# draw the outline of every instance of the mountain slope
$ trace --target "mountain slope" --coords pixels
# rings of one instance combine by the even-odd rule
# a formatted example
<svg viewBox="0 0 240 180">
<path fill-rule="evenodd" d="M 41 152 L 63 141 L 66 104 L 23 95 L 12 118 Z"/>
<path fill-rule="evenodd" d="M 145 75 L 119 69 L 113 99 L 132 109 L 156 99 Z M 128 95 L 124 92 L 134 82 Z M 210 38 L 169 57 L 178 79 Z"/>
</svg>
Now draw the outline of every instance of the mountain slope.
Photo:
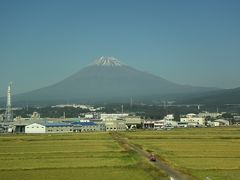
<svg viewBox="0 0 240 180">
<path fill-rule="evenodd" d="M 55 101 L 59 102 L 76 101 L 92 102 L 112 100 L 115 101 L 126 99 L 128 101 L 130 97 L 153 97 L 170 97 L 177 94 L 183 95 L 184 94 L 190 94 L 206 92 L 214 89 L 210 88 L 194 87 L 191 86 L 175 84 L 160 77 L 144 72 L 132 68 L 123 64 L 115 58 L 111 57 L 102 57 L 90 65 L 71 76 L 53 85 L 26 93 L 15 96 L 15 101 L 30 102 L 51 102 Z"/>
<path fill-rule="evenodd" d="M 240 87 L 238 88 L 223 90 L 214 91 L 202 94 L 202 95 L 196 98 L 193 98 L 189 100 L 185 101 L 185 103 L 205 104 L 210 105 L 215 105 L 232 104 L 240 104 Z"/>
</svg>

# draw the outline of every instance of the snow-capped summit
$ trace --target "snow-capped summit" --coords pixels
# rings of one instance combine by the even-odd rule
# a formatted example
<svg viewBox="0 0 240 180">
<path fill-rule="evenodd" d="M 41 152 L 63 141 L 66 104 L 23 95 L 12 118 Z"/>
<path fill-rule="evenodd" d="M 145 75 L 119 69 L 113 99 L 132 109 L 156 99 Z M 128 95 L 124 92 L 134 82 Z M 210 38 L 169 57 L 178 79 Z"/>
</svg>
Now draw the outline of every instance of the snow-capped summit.
<svg viewBox="0 0 240 180">
<path fill-rule="evenodd" d="M 174 83 L 152 74 L 141 71 L 126 65 L 115 58 L 111 57 L 101 57 L 93 63 L 61 81 L 50 86 L 32 91 L 27 93 L 16 95 L 14 98 L 16 102 L 25 104 L 25 102 L 31 103 L 35 105 L 35 103 L 45 104 L 49 104 L 63 103 L 69 100 L 74 103 L 84 102 L 89 103 L 128 103 L 130 97 L 134 97 L 136 102 L 154 102 L 166 99 L 176 100 L 176 98 L 183 99 L 183 97 L 194 96 L 198 97 L 196 93 L 203 93 L 211 90 L 211 88 L 205 88 L 182 85 Z M 0 97 L 0 103 L 3 102 Z"/>
<path fill-rule="evenodd" d="M 122 66 L 122 64 L 117 58 L 111 57 L 105 57 L 103 56 L 101 57 L 94 62 L 94 65 L 101 66 Z"/>
</svg>

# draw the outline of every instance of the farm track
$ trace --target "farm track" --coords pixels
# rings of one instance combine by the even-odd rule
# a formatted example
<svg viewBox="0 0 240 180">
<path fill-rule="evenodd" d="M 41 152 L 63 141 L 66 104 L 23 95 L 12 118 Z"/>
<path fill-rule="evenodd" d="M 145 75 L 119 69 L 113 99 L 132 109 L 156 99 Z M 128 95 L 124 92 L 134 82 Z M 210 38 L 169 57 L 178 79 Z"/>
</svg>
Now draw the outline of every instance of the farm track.
<svg viewBox="0 0 240 180">
<path fill-rule="evenodd" d="M 151 163 L 156 167 L 156 168 L 163 171 L 171 178 L 171 177 L 175 180 L 189 180 L 193 179 L 193 178 L 179 171 L 178 171 L 167 164 L 162 160 L 158 158 L 156 158 L 156 161 Z M 150 155 L 150 153 L 135 145 L 129 142 L 127 138 L 122 137 L 119 133 L 115 132 L 110 134 L 112 135 L 112 137 L 121 145 L 128 145 L 131 149 L 132 150 L 139 154 L 141 156 L 148 159 Z"/>
</svg>

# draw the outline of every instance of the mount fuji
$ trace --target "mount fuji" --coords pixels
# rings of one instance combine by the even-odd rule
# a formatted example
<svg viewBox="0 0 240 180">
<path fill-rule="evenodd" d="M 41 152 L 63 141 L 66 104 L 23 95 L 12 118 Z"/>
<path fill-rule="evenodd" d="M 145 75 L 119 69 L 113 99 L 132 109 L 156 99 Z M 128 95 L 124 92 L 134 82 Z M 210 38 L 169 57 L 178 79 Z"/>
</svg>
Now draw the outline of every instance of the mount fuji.
<svg viewBox="0 0 240 180">
<path fill-rule="evenodd" d="M 14 97 L 14 101 L 31 104 L 47 104 L 73 102 L 95 103 L 110 102 L 128 102 L 131 97 L 143 100 L 147 100 L 149 101 L 158 99 L 159 100 L 163 100 L 167 98 L 169 100 L 175 100 L 176 97 L 183 97 L 190 94 L 194 94 L 208 92 L 208 91 L 217 90 L 213 88 L 195 87 L 187 85 L 182 85 L 174 83 L 162 78 L 149 73 L 138 70 L 122 63 L 117 59 L 113 57 L 101 57 L 93 63 L 67 78 L 53 85 L 22 94 L 19 94 Z"/>
</svg>

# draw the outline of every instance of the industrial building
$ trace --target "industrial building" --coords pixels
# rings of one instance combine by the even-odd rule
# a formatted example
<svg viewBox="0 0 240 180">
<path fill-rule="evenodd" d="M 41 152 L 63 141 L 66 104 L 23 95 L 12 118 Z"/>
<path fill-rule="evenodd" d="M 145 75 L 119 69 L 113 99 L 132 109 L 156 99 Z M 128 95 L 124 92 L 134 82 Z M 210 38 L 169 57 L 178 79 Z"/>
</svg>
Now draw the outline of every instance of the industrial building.
<svg viewBox="0 0 240 180">
<path fill-rule="evenodd" d="M 30 124 L 26 126 L 25 127 L 25 133 L 45 133 L 46 131 L 46 126 L 36 123 L 32 123 L 34 124 Z"/>
<path fill-rule="evenodd" d="M 71 123 L 73 127 L 73 131 L 76 132 L 82 132 L 97 131 L 104 131 L 106 130 L 105 126 L 106 125 L 102 123 L 86 122 L 74 122 L 72 123 Z"/>
<path fill-rule="evenodd" d="M 184 123 L 188 123 L 188 126 L 194 127 L 199 126 L 204 126 L 205 124 L 205 118 L 203 117 L 199 117 L 198 115 L 191 113 L 189 114 L 188 114 L 185 116 L 180 117 L 180 122 Z"/>
<path fill-rule="evenodd" d="M 106 131 L 125 131 L 127 129 L 126 125 L 126 121 L 124 119 L 120 119 L 114 120 L 115 119 L 110 119 L 108 120 L 107 120 L 104 122 L 106 127 Z"/>
<path fill-rule="evenodd" d="M 49 133 L 64 133 L 73 132 L 73 126 L 71 124 L 63 123 L 48 123 L 44 126 L 46 126 L 46 132 Z"/>
<path fill-rule="evenodd" d="M 128 116 L 123 118 L 126 122 L 126 125 L 128 129 L 134 129 L 132 128 L 142 127 L 143 121 L 145 121 L 138 116 Z"/>
<path fill-rule="evenodd" d="M 231 123 L 227 120 L 223 119 L 218 119 L 213 122 L 218 123 L 219 123 L 219 126 L 229 126 L 230 124 Z"/>
<path fill-rule="evenodd" d="M 85 132 L 102 131 L 106 131 L 106 128 L 105 123 L 84 122 L 68 122 L 70 123 L 62 122 L 47 122 L 46 120 L 43 120 L 36 122 L 30 121 L 23 121 L 16 123 L 15 124 L 13 130 L 16 133 L 61 133 L 80 132 Z"/>
<path fill-rule="evenodd" d="M 153 129 L 154 127 L 154 125 L 155 121 L 153 120 L 145 120 L 143 123 L 143 128 L 148 129 Z"/>
<path fill-rule="evenodd" d="M 121 118 L 127 117 L 129 115 L 125 113 L 120 113 L 122 114 L 102 114 L 100 115 L 100 119 L 104 121 L 107 119 L 116 119 L 114 120 Z"/>
<path fill-rule="evenodd" d="M 164 120 L 147 120 L 143 122 L 143 128 L 148 129 L 153 129 L 157 130 L 162 129 L 166 129 L 176 127 L 178 127 L 178 122 L 170 120 L 162 119 Z"/>
</svg>

